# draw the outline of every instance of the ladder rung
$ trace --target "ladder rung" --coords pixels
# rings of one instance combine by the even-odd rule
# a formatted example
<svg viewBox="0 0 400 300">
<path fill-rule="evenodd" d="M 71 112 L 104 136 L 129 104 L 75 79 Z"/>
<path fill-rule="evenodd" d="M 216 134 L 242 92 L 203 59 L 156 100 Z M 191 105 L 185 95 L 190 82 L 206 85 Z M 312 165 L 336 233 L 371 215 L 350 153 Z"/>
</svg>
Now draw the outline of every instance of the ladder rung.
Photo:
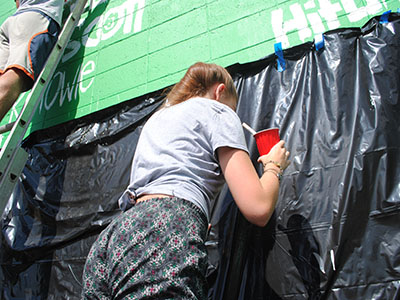
<svg viewBox="0 0 400 300">
<path fill-rule="evenodd" d="M 2 134 L 11 130 L 15 123 L 15 121 L 1 126 L 0 127 L 0 134 Z"/>
<path fill-rule="evenodd" d="M 15 161 L 13 165 L 11 166 L 6 174 L 0 174 L 2 176 L 6 176 L 2 180 L 0 202 L 0 211 L 2 215 L 4 210 L 8 202 L 9 198 L 13 191 L 16 183 L 25 165 L 28 158 L 28 153 L 22 148 L 17 148 L 13 154 L 13 158 Z M 3 195 L 9 196 L 3 198 Z"/>
</svg>

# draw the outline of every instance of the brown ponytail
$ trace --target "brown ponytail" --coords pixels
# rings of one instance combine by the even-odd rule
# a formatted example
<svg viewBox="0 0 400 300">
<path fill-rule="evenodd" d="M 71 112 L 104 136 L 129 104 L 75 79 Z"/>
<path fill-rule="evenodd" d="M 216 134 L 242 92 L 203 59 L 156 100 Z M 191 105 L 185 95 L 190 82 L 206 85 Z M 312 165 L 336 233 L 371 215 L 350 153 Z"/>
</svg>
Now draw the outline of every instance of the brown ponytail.
<svg viewBox="0 0 400 300">
<path fill-rule="evenodd" d="M 209 90 L 214 84 L 219 83 L 225 84 L 225 89 L 223 92 L 225 97 L 233 97 L 236 101 L 238 97 L 232 78 L 225 68 L 222 67 L 215 64 L 209 64 L 201 62 L 197 62 L 188 69 L 184 76 L 171 90 L 167 95 L 168 103 L 170 105 L 176 104 L 197 96 L 201 97 L 206 95 Z"/>
</svg>

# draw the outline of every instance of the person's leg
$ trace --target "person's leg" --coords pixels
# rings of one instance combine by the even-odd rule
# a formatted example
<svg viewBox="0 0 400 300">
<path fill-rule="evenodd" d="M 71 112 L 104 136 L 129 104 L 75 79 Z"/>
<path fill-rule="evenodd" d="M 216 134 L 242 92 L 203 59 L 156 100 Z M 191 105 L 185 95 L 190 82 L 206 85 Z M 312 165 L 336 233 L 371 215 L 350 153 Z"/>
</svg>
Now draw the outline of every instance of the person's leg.
<svg viewBox="0 0 400 300">
<path fill-rule="evenodd" d="M 0 122 L 5 115 L 19 97 L 20 93 L 29 90 L 32 86 L 34 81 L 39 75 L 57 39 L 59 29 L 57 24 L 47 16 L 35 11 L 29 11 L 12 16 L 5 21 L 0 28 Z"/>
<path fill-rule="evenodd" d="M 31 79 L 22 71 L 15 68 L 10 68 L 5 73 L 0 76 L 0 122 L 18 98 L 20 94 L 28 89 L 32 83 Z"/>
</svg>

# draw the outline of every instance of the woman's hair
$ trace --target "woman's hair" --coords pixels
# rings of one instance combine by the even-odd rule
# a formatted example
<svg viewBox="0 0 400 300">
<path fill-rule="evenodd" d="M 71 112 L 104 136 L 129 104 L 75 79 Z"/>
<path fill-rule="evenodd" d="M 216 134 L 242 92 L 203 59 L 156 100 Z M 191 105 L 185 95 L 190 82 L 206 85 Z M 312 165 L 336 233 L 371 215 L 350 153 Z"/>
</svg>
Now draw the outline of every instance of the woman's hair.
<svg viewBox="0 0 400 300">
<path fill-rule="evenodd" d="M 238 96 L 232 78 L 226 69 L 218 65 L 198 62 L 189 67 L 189 68 L 182 79 L 173 87 L 167 95 L 168 105 L 174 105 L 197 96 L 201 97 L 206 95 L 209 90 L 214 84 L 219 83 L 225 84 L 225 88 L 223 91 L 223 97 L 233 97 L 237 102 Z"/>
</svg>

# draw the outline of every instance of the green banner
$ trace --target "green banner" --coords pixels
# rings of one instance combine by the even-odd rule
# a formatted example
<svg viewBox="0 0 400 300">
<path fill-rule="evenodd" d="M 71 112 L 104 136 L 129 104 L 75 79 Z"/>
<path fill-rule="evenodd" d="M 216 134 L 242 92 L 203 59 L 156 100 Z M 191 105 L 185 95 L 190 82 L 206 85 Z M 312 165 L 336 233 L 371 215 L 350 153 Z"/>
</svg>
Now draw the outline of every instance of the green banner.
<svg viewBox="0 0 400 300">
<path fill-rule="evenodd" d="M 320 36 L 323 32 L 342 27 L 361 27 L 372 17 L 390 10 L 397 12 L 400 1 L 368 0 L 305 0 L 301 1 L 229 0 L 212 1 L 208 0 L 122 0 L 104 1 L 94 0 L 86 9 L 58 67 L 40 103 L 31 125 L 29 132 L 51 126 L 80 117 L 116 104 L 168 86 L 178 81 L 188 66 L 197 61 L 214 62 L 224 66 L 256 60 L 273 53 L 274 43 L 281 42 L 284 49 L 312 40 Z M 0 125 L 15 121 L 27 95 L 22 95 L 13 108 Z M 0 6 L 0 22 L 15 11 L 14 1 L 3 0 Z M 4 143 L 7 133 L 0 136 L 0 146 Z M 71 4 L 66 7 L 66 14 Z"/>
</svg>

